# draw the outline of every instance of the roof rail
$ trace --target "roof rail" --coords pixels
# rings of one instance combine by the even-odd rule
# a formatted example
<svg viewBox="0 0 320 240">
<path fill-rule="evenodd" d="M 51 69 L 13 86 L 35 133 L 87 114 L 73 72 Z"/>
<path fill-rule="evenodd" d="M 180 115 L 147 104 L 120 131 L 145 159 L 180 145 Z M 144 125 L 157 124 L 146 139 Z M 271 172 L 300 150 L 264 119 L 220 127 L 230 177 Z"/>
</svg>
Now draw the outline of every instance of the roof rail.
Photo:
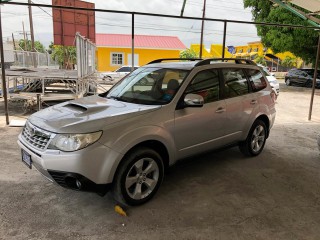
<svg viewBox="0 0 320 240">
<path fill-rule="evenodd" d="M 241 64 L 256 65 L 256 63 L 254 61 L 246 59 L 234 58 L 212 58 L 208 59 L 205 59 L 195 64 L 195 66 L 200 66 L 204 65 L 211 64 L 212 61 L 220 61 L 224 62 L 233 61 L 237 64 Z"/>
<path fill-rule="evenodd" d="M 150 62 L 147 64 L 160 63 L 164 61 L 175 61 L 179 60 L 180 61 L 193 61 L 202 60 L 204 59 L 196 58 L 165 58 L 161 59 L 157 59 Z"/>
</svg>

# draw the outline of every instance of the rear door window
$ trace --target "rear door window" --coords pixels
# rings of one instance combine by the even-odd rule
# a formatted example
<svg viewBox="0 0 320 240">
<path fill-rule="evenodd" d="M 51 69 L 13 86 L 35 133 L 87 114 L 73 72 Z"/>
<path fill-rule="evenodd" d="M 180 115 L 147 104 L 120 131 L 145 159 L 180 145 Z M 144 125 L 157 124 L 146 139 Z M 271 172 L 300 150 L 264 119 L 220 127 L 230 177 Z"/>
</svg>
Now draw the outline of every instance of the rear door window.
<svg viewBox="0 0 320 240">
<path fill-rule="evenodd" d="M 190 85 L 186 88 L 186 93 L 192 93 L 200 95 L 204 98 L 204 103 L 207 103 L 217 101 L 220 99 L 219 76 L 218 70 L 214 69 L 209 69 L 211 70 L 205 70 L 200 72 L 195 76 Z"/>
<path fill-rule="evenodd" d="M 249 76 L 249 81 L 254 92 L 259 91 L 267 87 L 267 84 L 265 78 L 262 73 L 258 70 L 252 69 L 248 69 L 247 72 Z"/>
<path fill-rule="evenodd" d="M 225 98 L 230 98 L 239 96 L 244 95 L 249 93 L 249 87 L 247 79 L 245 74 L 243 70 L 241 69 L 222 69 L 222 73 L 224 78 L 224 92 Z"/>
</svg>

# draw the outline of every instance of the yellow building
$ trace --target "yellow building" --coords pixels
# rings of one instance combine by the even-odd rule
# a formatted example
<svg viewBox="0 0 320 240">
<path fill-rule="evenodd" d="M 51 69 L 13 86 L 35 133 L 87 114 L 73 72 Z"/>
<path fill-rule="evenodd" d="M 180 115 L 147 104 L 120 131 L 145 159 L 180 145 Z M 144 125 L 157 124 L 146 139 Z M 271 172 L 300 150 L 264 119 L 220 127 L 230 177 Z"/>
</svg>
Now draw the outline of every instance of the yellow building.
<svg viewBox="0 0 320 240">
<path fill-rule="evenodd" d="M 190 49 L 194 51 L 197 55 L 197 57 L 199 56 L 200 52 L 200 44 L 191 44 Z M 207 50 L 203 44 L 202 46 L 202 58 L 212 58 L 212 56 Z"/>
<path fill-rule="evenodd" d="M 268 60 L 276 59 L 283 60 L 288 56 L 289 57 L 296 57 L 290 52 L 286 52 L 275 54 L 274 54 L 272 50 L 263 46 L 263 44 L 259 41 L 255 41 L 257 42 L 249 42 L 248 45 L 235 46 L 235 51 L 234 55 L 237 57 L 246 58 L 254 58 L 257 56 L 264 56 Z"/>
<path fill-rule="evenodd" d="M 222 56 L 222 52 L 223 46 L 220 44 L 211 44 L 210 51 L 210 52 L 206 49 L 205 48 L 203 44 L 202 48 L 202 58 L 221 58 Z M 191 44 L 190 50 L 191 48 L 199 57 L 200 48 L 200 44 Z M 229 52 L 227 47 L 226 46 L 224 52 L 225 56 L 223 57 L 228 58 L 232 58 L 232 54 Z"/>
<path fill-rule="evenodd" d="M 96 34 L 97 56 L 97 71 L 113 71 L 124 65 L 132 65 L 132 38 L 130 34 Z M 184 44 L 177 37 L 171 36 L 135 35 L 134 46 L 134 66 L 142 66 L 153 60 L 161 58 L 179 58 L 180 51 L 187 49 Z"/>
</svg>

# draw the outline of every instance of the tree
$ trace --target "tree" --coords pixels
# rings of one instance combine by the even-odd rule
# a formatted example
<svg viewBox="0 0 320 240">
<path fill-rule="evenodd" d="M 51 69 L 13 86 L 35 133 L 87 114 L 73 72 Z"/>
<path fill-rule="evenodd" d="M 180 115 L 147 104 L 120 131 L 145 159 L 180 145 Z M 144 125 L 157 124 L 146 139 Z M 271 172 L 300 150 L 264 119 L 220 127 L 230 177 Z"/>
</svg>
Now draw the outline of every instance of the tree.
<svg viewBox="0 0 320 240">
<path fill-rule="evenodd" d="M 53 45 L 52 41 L 51 44 L 49 46 L 49 52 L 51 52 L 51 58 L 57 60 L 61 68 L 66 69 L 74 69 L 74 65 L 76 64 L 76 48 L 72 46 L 69 46 L 55 45 Z"/>
<path fill-rule="evenodd" d="M 267 64 L 266 60 L 265 60 L 264 56 L 258 56 L 253 60 L 258 64 L 262 64 L 260 65 L 266 66 Z"/>
<path fill-rule="evenodd" d="M 194 50 L 190 49 L 186 49 L 180 52 L 180 58 L 197 58 L 197 54 Z"/>
<path fill-rule="evenodd" d="M 297 58 L 293 57 L 285 56 L 287 57 L 283 60 L 282 60 L 281 64 L 286 67 L 290 68 L 295 67 L 297 67 Z"/>
<path fill-rule="evenodd" d="M 318 33 L 311 29 L 294 28 L 284 27 L 261 26 L 257 26 L 257 31 L 264 46 L 271 48 L 274 53 L 278 53 L 288 51 L 301 58 L 308 63 L 315 63 L 318 38 Z M 272 2 L 268 0 L 243 0 L 245 8 L 251 7 L 254 22 L 269 22 L 273 23 L 310 26 L 306 21 L 300 18 L 289 11 L 281 7 L 274 7 Z"/>
<path fill-rule="evenodd" d="M 18 45 L 19 43 L 19 47 L 25 51 L 29 51 L 33 50 L 31 48 L 31 40 L 26 40 L 26 45 L 24 39 L 20 39 Z M 37 51 L 43 53 L 45 52 L 45 48 L 41 42 L 40 41 L 36 41 L 34 42 L 34 46 L 36 50 Z"/>
</svg>

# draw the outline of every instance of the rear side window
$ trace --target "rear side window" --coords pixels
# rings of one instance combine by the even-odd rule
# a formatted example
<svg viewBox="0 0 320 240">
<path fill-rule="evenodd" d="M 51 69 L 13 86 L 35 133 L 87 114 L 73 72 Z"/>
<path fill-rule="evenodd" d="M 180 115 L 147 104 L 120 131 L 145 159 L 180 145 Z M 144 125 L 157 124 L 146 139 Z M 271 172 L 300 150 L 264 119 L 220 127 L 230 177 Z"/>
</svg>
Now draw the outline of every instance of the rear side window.
<svg viewBox="0 0 320 240">
<path fill-rule="evenodd" d="M 252 87 L 253 91 L 259 91 L 267 87 L 267 84 L 265 79 L 262 73 L 258 70 L 252 69 L 247 69 L 248 72 L 250 83 Z"/>
<path fill-rule="evenodd" d="M 244 73 L 242 69 L 222 69 L 222 71 L 224 78 L 224 93 L 226 98 L 236 97 L 239 96 L 244 95 L 249 93 L 249 89 L 248 82 Z"/>
<path fill-rule="evenodd" d="M 219 76 L 218 71 L 214 69 L 209 69 L 211 70 L 205 70 L 200 72 L 195 76 L 190 85 L 186 88 L 186 93 L 192 93 L 201 95 L 204 99 L 204 102 L 207 103 L 219 100 Z"/>
</svg>

